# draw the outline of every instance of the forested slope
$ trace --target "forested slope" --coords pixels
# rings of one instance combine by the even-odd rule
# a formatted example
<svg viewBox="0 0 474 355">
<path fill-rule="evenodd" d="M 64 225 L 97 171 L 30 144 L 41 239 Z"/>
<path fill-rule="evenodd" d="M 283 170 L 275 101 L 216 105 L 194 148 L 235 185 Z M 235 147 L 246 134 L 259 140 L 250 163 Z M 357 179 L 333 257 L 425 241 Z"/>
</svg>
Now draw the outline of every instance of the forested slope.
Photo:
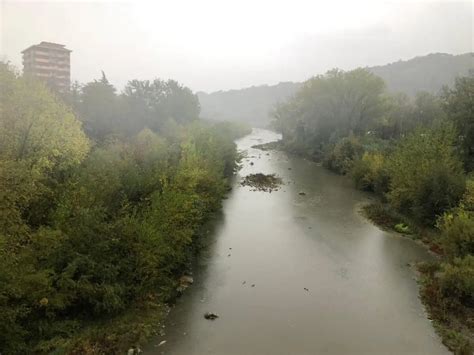
<svg viewBox="0 0 474 355">
<path fill-rule="evenodd" d="M 387 83 L 387 89 L 391 92 L 401 92 L 413 96 L 420 91 L 427 91 L 436 95 L 444 85 L 452 86 L 456 77 L 465 76 L 469 73 L 469 70 L 474 70 L 474 57 L 472 53 L 468 53 L 460 55 L 453 55 L 440 53 L 417 57 L 407 61 L 399 61 L 385 65 L 372 67 L 368 68 L 369 71 L 382 78 Z"/>
<path fill-rule="evenodd" d="M 443 85 L 453 86 L 456 76 L 466 76 L 470 69 L 474 69 L 474 58 L 472 52 L 460 55 L 452 55 L 439 53 L 418 57 L 385 65 L 366 68 L 371 72 L 384 79 L 389 92 L 403 92 L 411 97 L 420 91 L 426 91 L 434 94 L 438 93 Z M 201 102 L 202 116 L 209 119 L 218 120 L 227 120 L 245 122 L 255 126 L 266 126 L 270 121 L 270 112 L 275 104 L 295 94 L 303 83 L 284 82 L 276 85 L 255 86 L 238 90 L 221 91 L 210 93 L 199 92 L 198 96 Z"/>
</svg>

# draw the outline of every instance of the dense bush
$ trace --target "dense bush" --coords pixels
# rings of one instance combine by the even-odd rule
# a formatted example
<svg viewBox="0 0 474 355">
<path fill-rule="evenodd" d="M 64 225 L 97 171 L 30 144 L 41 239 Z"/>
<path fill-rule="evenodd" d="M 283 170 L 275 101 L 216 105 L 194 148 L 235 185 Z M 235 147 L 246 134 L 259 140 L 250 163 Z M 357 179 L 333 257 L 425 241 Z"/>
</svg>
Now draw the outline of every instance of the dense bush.
<svg viewBox="0 0 474 355">
<path fill-rule="evenodd" d="M 99 142 L 93 149 L 74 114 L 63 103 L 40 84 L 17 76 L 5 65 L 0 70 L 2 88 L 6 94 L 0 97 L 0 259 L 0 348 L 3 352 L 15 354 L 60 352 L 69 354 L 74 349 L 83 353 L 122 352 L 128 344 L 116 339 L 118 333 L 128 332 L 127 341 L 136 341 L 143 335 L 130 325 L 119 326 L 118 319 L 139 319 L 130 316 L 129 310 L 160 309 L 159 304 L 175 294 L 178 279 L 189 263 L 194 245 L 203 225 L 218 208 L 227 187 L 227 180 L 237 168 L 239 159 L 233 140 L 237 133 L 225 124 L 214 126 L 193 119 L 193 109 L 181 124 L 168 120 L 158 123 L 161 135 L 143 126 L 137 135 L 116 137 L 107 133 L 114 133 L 113 124 L 102 110 L 109 102 L 86 94 L 95 104 L 87 107 L 87 122 L 91 135 Z M 108 87 L 104 77 L 103 82 L 97 82 L 86 90 Z M 170 110 L 180 103 L 174 99 L 164 105 Z M 136 326 L 149 334 L 146 325 Z M 189 98 L 188 90 L 177 88 Z"/>
<path fill-rule="evenodd" d="M 474 255 L 470 254 L 462 258 L 456 258 L 450 263 L 446 263 L 441 265 L 439 280 L 441 290 L 444 296 L 444 297 L 456 300 L 461 304 L 468 306 L 474 307 Z"/>
<path fill-rule="evenodd" d="M 463 258 L 456 258 L 449 262 L 439 262 L 421 263 L 418 268 L 422 273 L 421 284 L 422 282 L 421 297 L 428 307 L 428 310 L 435 321 L 433 324 L 442 337 L 443 343 L 456 354 L 463 355 L 469 355 L 473 353 L 474 349 L 474 343 L 472 340 L 472 333 L 474 325 L 472 322 L 474 313 L 473 307 L 474 283 L 474 258 L 471 254 Z"/>
<path fill-rule="evenodd" d="M 378 192 L 376 193 L 382 194 L 388 191 L 389 177 L 386 167 L 385 158 L 383 154 L 377 152 L 373 153 L 365 152 L 361 159 L 355 161 L 352 168 L 351 173 L 353 179 L 357 188 L 364 190 Z"/>
<path fill-rule="evenodd" d="M 468 211 L 461 208 L 459 208 L 452 212 L 445 213 L 438 222 L 438 226 L 442 234 L 441 241 L 445 251 L 450 257 L 454 257 L 458 256 L 463 257 L 467 255 L 474 255 L 474 212 Z"/>
<path fill-rule="evenodd" d="M 450 258 L 459 257 L 463 257 L 469 255 L 474 255 L 474 179 L 471 178 L 466 181 L 466 190 L 462 198 L 459 206 L 445 213 L 438 219 L 437 226 L 440 230 L 441 234 L 441 242 L 446 253 Z"/>
<path fill-rule="evenodd" d="M 326 156 L 324 161 L 324 165 L 330 169 L 337 172 L 341 174 L 346 174 L 351 171 L 355 160 L 359 159 L 363 153 L 363 147 L 357 138 L 352 136 L 345 138 L 341 139 L 330 151 Z"/>
<path fill-rule="evenodd" d="M 431 130 L 416 130 L 400 142 L 397 148 L 391 156 L 387 166 L 390 177 L 390 185 L 388 195 L 389 202 L 395 208 L 403 212 L 411 214 L 422 223 L 433 224 L 438 216 L 448 209 L 456 206 L 463 193 L 465 185 L 465 179 L 461 162 L 456 153 L 455 146 L 456 131 L 448 124 Z"/>
</svg>

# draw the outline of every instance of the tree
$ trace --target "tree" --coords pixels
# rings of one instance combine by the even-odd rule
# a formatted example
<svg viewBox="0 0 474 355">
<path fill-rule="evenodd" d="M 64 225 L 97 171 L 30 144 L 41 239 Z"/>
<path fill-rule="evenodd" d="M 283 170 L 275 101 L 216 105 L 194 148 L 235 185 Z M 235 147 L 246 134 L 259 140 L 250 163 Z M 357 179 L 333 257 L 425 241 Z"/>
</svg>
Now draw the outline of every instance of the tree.
<svg viewBox="0 0 474 355">
<path fill-rule="evenodd" d="M 432 125 L 438 123 L 445 121 L 446 115 L 444 111 L 442 106 L 442 102 L 439 97 L 425 91 L 421 91 L 416 94 L 414 102 L 414 109 L 413 116 L 414 126 L 418 125 L 422 125 L 427 127 Z"/>
<path fill-rule="evenodd" d="M 128 117 L 133 117 L 133 120 L 128 120 L 127 130 L 135 133 L 146 127 L 159 132 L 171 119 L 180 124 L 185 124 L 197 119 L 200 111 L 199 101 L 189 88 L 183 86 L 172 80 L 166 81 L 156 79 L 152 81 L 146 80 L 135 80 L 129 81 L 124 90 L 122 97 L 125 105 L 124 110 Z"/>
<path fill-rule="evenodd" d="M 385 111 L 377 121 L 374 127 L 380 137 L 384 139 L 389 139 L 398 138 L 413 129 L 413 113 L 414 109 L 410 99 L 406 94 L 399 93 L 385 97 Z"/>
<path fill-rule="evenodd" d="M 32 79 L 18 77 L 8 66 L 0 65 L 0 78 L 2 93 L 0 97 L 0 176 L 1 214 L 0 219 L 3 226 L 21 225 L 20 220 L 26 215 L 36 212 L 28 208 L 30 204 L 44 194 L 49 184 L 55 182 L 67 171 L 81 162 L 89 152 L 89 142 L 81 128 L 81 124 L 67 107 L 41 83 Z"/>
<path fill-rule="evenodd" d="M 414 216 L 421 222 L 431 224 L 435 222 L 436 216 L 441 214 L 445 211 L 456 206 L 464 191 L 465 179 L 461 161 L 455 148 L 456 136 L 456 131 L 452 125 L 443 125 L 432 129 L 417 129 L 401 141 L 389 159 L 387 168 L 391 179 L 388 195 L 388 199 L 391 205 L 401 211 Z"/>
<path fill-rule="evenodd" d="M 448 116 L 455 124 L 457 126 L 460 133 L 460 144 L 462 147 L 464 155 L 463 157 L 465 166 L 468 171 L 472 171 L 474 168 L 474 74 L 472 71 L 469 76 L 457 78 L 453 89 L 444 88 L 442 96 L 444 108 Z"/>
<path fill-rule="evenodd" d="M 82 89 L 79 107 L 80 118 L 84 121 L 85 129 L 91 137 L 101 140 L 108 134 L 115 133 L 119 130 L 119 124 L 118 99 L 116 93 L 116 89 L 109 82 L 106 77 L 104 72 L 102 72 L 102 79 L 85 84 Z"/>
<path fill-rule="evenodd" d="M 56 170 L 64 170 L 82 161 L 89 149 L 89 143 L 81 128 L 81 124 L 75 117 L 71 110 L 67 107 L 42 84 L 34 80 L 18 77 L 3 65 L 0 69 L 0 82 L 2 82 L 2 94 L 0 98 L 0 160 L 11 160 L 24 162 L 29 169 L 41 172 Z"/>
<path fill-rule="evenodd" d="M 317 146 L 352 134 L 363 134 L 381 114 L 383 101 L 384 83 L 381 79 L 364 69 L 358 69 L 347 72 L 335 69 L 328 72 L 323 76 L 317 76 L 307 81 L 296 95 L 285 104 L 278 106 L 274 113 L 278 122 L 277 126 L 283 128 L 285 139 L 297 142 L 304 142 L 308 148 Z"/>
</svg>

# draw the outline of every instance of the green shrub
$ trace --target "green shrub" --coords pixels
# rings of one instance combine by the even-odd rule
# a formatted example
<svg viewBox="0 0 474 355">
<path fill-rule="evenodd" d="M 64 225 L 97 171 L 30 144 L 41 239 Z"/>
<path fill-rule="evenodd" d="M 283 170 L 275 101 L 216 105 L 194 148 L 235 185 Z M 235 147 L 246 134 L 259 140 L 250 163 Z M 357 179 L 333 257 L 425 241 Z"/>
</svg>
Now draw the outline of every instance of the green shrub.
<svg viewBox="0 0 474 355">
<path fill-rule="evenodd" d="M 455 258 L 452 263 L 443 263 L 441 266 L 439 281 L 441 291 L 444 297 L 460 302 L 460 304 L 470 307 L 474 307 L 474 255 L 468 255 L 463 258 Z"/>
<path fill-rule="evenodd" d="M 387 191 L 389 182 L 389 177 L 385 168 L 385 159 L 383 155 L 379 153 L 373 153 L 365 152 L 362 157 L 362 158 L 354 162 L 351 172 L 351 175 L 357 188 L 364 190 L 377 192 L 381 194 Z"/>
<path fill-rule="evenodd" d="M 458 207 L 450 211 L 443 214 L 437 221 L 437 226 L 441 233 L 441 243 L 446 253 L 450 258 L 459 257 L 463 257 L 470 254 L 474 256 L 474 179 L 470 178 L 466 181 L 466 189 Z"/>
<path fill-rule="evenodd" d="M 324 165 L 330 169 L 341 174 L 347 174 L 352 168 L 354 161 L 359 160 L 363 153 L 363 147 L 357 138 L 352 136 L 341 139 L 334 147 L 326 156 L 324 161 Z"/>
<path fill-rule="evenodd" d="M 436 216 L 457 205 L 463 193 L 465 186 L 465 178 L 463 173 L 462 164 L 455 150 L 456 132 L 452 126 L 447 125 L 431 130 L 417 130 L 402 140 L 388 161 L 387 167 L 390 178 L 390 186 L 387 196 L 391 205 L 399 211 L 412 215 L 420 222 L 430 225 L 434 224 Z"/>
<path fill-rule="evenodd" d="M 474 176 L 470 176 L 466 181 L 466 188 L 463 196 L 461 200 L 461 204 L 463 209 L 474 212 Z"/>
<path fill-rule="evenodd" d="M 441 243 L 446 253 L 449 257 L 463 257 L 467 255 L 474 255 L 474 212 L 467 211 L 461 208 L 458 208 L 451 212 L 444 214 L 438 221 L 437 225 L 441 232 Z"/>
<path fill-rule="evenodd" d="M 403 223 L 399 223 L 395 225 L 394 228 L 397 232 L 404 234 L 410 234 L 412 233 L 411 230 L 408 225 L 407 225 Z"/>
<path fill-rule="evenodd" d="M 422 298 L 426 304 L 431 317 L 434 321 L 434 325 L 437 331 L 441 336 L 444 344 L 457 355 L 470 355 L 474 349 L 474 344 L 472 340 L 473 328 L 474 324 L 472 321 L 472 305 L 474 292 L 473 287 L 474 275 L 473 262 L 474 258 L 471 254 L 463 259 L 459 258 L 454 259 L 452 263 L 441 263 L 437 261 L 421 263 L 418 268 L 422 275 L 421 281 L 422 287 L 420 291 Z"/>
</svg>

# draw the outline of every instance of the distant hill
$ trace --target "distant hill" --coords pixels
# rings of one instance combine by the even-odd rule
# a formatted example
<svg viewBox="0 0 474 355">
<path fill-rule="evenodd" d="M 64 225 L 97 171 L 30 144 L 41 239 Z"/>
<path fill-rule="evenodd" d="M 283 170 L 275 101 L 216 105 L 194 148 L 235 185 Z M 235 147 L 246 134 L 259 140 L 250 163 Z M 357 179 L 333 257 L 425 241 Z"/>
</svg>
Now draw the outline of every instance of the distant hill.
<svg viewBox="0 0 474 355">
<path fill-rule="evenodd" d="M 373 73 L 381 77 L 385 80 L 388 90 L 394 92 L 403 92 L 411 96 L 415 95 L 419 91 L 426 91 L 437 94 L 443 85 L 451 86 L 457 76 L 463 76 L 467 75 L 469 71 L 474 69 L 474 53 L 469 53 L 458 55 L 454 55 L 439 53 L 416 57 L 407 61 L 400 61 L 385 65 L 367 68 Z"/>
<path fill-rule="evenodd" d="M 403 92 L 409 95 L 413 95 L 419 91 L 426 91 L 437 94 L 443 85 L 452 86 L 455 77 L 467 75 L 470 70 L 474 70 L 474 53 L 455 55 L 437 53 L 418 57 L 405 61 L 400 61 L 381 66 L 368 67 L 367 69 L 385 80 L 388 90 L 392 92 Z M 283 101 L 300 89 L 301 83 L 283 82 L 276 85 L 270 85 L 254 86 L 238 90 L 220 91 L 211 93 L 197 92 L 201 105 L 201 117 L 213 120 L 225 120 L 246 122 L 254 126 L 265 126 L 270 122 L 269 112 L 277 102 Z"/>
<path fill-rule="evenodd" d="M 271 109 L 277 102 L 285 100 L 296 92 L 302 83 L 283 82 L 276 85 L 268 86 L 270 85 L 254 86 L 239 90 L 219 91 L 208 94 L 203 92 L 197 93 L 201 106 L 201 117 L 213 120 L 225 120 L 246 122 L 253 126 L 264 126 L 268 124 L 270 118 L 268 114 Z"/>
</svg>

